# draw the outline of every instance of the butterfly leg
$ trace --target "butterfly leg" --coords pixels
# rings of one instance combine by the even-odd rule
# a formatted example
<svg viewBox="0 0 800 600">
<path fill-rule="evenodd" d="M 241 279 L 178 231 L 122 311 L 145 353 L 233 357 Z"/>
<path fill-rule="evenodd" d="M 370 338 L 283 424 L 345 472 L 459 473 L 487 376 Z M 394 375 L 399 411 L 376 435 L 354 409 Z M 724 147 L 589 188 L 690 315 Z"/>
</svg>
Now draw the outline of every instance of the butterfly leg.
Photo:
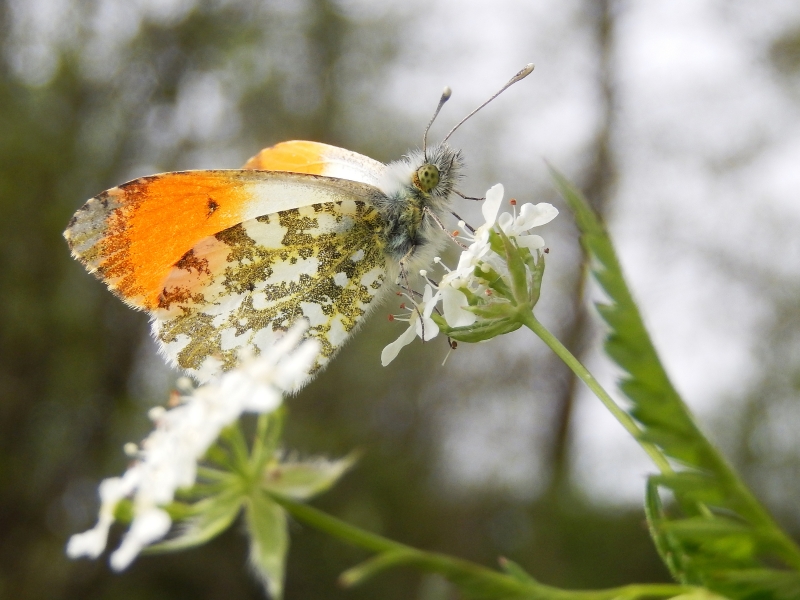
<svg viewBox="0 0 800 600">
<path fill-rule="evenodd" d="M 439 217 L 431 210 L 427 206 L 423 210 L 424 215 L 429 216 L 441 230 L 448 234 L 448 236 L 452 238 L 455 243 L 459 245 L 463 249 L 467 249 L 467 246 L 458 240 L 454 238 L 450 232 L 447 229 Z M 469 229 L 474 232 L 474 230 L 470 227 Z"/>
<path fill-rule="evenodd" d="M 406 254 L 400 259 L 399 263 L 400 271 L 397 283 L 401 285 L 401 288 L 408 293 L 421 324 L 422 330 L 422 341 L 425 342 L 425 333 L 423 316 L 414 298 L 415 294 L 410 285 L 409 281 L 407 265 L 416 250 L 416 246 L 412 246 Z"/>
<path fill-rule="evenodd" d="M 485 200 L 485 197 L 472 197 L 468 196 L 457 190 L 453 190 L 456 194 L 466 200 L 481 201 Z"/>
</svg>

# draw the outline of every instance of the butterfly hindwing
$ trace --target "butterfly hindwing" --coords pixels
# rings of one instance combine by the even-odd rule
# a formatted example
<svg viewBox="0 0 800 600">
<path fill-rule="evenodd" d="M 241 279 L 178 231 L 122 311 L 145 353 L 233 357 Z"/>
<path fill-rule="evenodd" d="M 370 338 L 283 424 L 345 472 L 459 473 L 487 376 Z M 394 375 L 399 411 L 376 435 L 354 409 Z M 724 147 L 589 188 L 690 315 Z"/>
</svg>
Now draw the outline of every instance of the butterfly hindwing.
<svg viewBox="0 0 800 600">
<path fill-rule="evenodd" d="M 240 349 L 248 347 L 267 348 L 298 319 L 305 318 L 311 323 L 308 335 L 321 341 L 322 351 L 317 361 L 317 369 L 327 362 L 364 317 L 381 288 L 386 275 L 386 261 L 380 236 L 383 220 L 371 204 L 362 200 L 348 200 L 318 203 L 250 219 L 201 240 L 175 263 L 166 280 L 154 316 L 153 331 L 165 354 L 177 364 L 199 378 L 205 379 L 220 368 L 229 368 L 235 364 Z"/>
</svg>

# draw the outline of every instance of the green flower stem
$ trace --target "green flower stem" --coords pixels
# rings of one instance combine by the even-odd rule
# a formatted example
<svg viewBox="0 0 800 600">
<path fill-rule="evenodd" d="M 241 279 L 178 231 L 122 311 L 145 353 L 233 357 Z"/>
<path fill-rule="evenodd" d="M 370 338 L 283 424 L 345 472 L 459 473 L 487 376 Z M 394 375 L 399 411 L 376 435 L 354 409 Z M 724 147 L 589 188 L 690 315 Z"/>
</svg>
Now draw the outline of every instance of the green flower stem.
<svg viewBox="0 0 800 600">
<path fill-rule="evenodd" d="M 307 505 L 284 496 L 272 493 L 271 498 L 279 504 L 295 519 L 339 539 L 383 556 L 368 561 L 344 574 L 341 582 L 352 585 L 382 569 L 403 564 L 417 567 L 424 571 L 437 573 L 474 595 L 486 598 L 527 598 L 534 600 L 634 600 L 646 598 L 669 598 L 702 590 L 697 587 L 673 584 L 637 584 L 602 590 L 565 590 L 541 584 L 531 579 L 523 579 L 492 570 L 477 564 L 439 553 L 426 552 L 360 529 Z"/>
<path fill-rule="evenodd" d="M 673 470 L 666 456 L 653 444 L 643 439 L 643 432 L 632 417 L 617 404 L 582 363 L 551 333 L 534 317 L 532 310 L 521 310 L 519 316 L 523 323 L 550 347 L 555 353 L 591 390 L 600 400 L 618 421 L 642 447 L 663 474 L 672 474 Z"/>
</svg>

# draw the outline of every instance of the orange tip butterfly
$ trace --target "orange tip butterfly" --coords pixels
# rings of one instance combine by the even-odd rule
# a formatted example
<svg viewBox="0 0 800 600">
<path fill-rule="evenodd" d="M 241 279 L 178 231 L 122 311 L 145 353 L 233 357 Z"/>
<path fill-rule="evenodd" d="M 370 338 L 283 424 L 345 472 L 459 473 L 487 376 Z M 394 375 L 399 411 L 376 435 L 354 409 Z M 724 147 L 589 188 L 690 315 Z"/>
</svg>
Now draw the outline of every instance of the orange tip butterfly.
<svg viewBox="0 0 800 600">
<path fill-rule="evenodd" d="M 92 197 L 75 213 L 64 234 L 74 257 L 130 306 L 150 313 L 153 335 L 166 358 L 202 382 L 235 365 L 242 349 L 266 350 L 300 318 L 309 321 L 306 336 L 319 340 L 322 348 L 313 370 L 323 368 L 376 304 L 376 298 L 416 265 L 426 265 L 446 238 L 441 221 L 449 211 L 453 192 L 462 167 L 461 153 L 447 145 L 447 140 L 460 125 L 507 88 L 532 72 L 529 64 L 492 97 L 456 125 L 440 143 L 427 147 L 427 132 L 451 92 L 446 88 L 423 137 L 423 148 L 387 165 L 348 150 L 310 141 L 287 141 L 262 150 L 240 169 L 169 172 L 136 179 Z"/>
</svg>

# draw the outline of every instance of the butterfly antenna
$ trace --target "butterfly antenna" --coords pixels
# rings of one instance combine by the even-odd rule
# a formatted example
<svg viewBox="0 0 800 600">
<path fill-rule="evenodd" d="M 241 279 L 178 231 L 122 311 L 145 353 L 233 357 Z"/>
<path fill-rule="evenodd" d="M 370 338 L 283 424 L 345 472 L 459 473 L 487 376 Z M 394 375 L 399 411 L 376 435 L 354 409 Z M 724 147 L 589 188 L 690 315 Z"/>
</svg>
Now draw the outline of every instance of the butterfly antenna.
<svg viewBox="0 0 800 600">
<path fill-rule="evenodd" d="M 425 161 L 427 162 L 427 136 L 430 128 L 445 103 L 450 99 L 452 92 L 449 87 L 445 87 L 443 91 L 437 107 L 424 132 L 423 139 L 423 153 Z"/>
<path fill-rule="evenodd" d="M 507 89 L 514 84 L 520 81 L 529 75 L 534 69 L 534 63 L 529 63 L 513 77 L 496 93 L 460 121 L 457 125 L 453 127 L 443 140 L 442 143 L 446 142 L 453 133 L 465 122 L 480 110 L 496 98 Z"/>
</svg>

